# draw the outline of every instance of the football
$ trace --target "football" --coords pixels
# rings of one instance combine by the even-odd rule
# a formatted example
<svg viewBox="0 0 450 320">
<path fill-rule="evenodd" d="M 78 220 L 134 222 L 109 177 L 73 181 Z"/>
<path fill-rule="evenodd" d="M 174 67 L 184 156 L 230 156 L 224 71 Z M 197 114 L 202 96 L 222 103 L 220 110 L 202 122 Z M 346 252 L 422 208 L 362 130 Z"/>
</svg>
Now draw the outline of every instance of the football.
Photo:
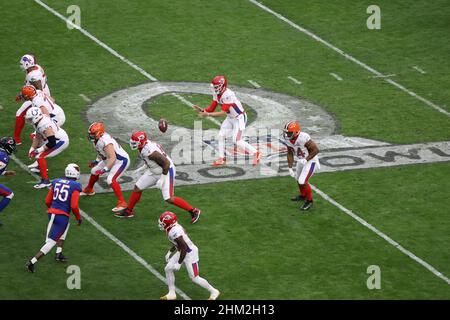
<svg viewBox="0 0 450 320">
<path fill-rule="evenodd" d="M 160 131 L 164 133 L 165 132 L 167 131 L 168 125 L 167 121 L 164 119 L 160 119 L 159 122 L 158 126 Z"/>
</svg>

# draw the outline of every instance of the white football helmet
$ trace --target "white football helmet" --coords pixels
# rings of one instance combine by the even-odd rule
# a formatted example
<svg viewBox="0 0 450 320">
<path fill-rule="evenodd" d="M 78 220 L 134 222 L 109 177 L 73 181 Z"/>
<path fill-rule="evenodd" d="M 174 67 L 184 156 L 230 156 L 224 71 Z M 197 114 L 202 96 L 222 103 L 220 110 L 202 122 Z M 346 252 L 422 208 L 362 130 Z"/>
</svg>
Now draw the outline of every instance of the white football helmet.
<svg viewBox="0 0 450 320">
<path fill-rule="evenodd" d="M 25 54 L 27 55 L 22 56 L 20 60 L 20 65 L 21 69 L 25 71 L 25 70 L 36 65 L 36 60 L 34 56 L 30 54 Z"/>
<path fill-rule="evenodd" d="M 71 163 L 67 165 L 65 169 L 65 176 L 68 178 L 73 178 L 76 180 L 78 180 L 80 176 L 80 169 L 78 165 L 74 163 Z"/>
<path fill-rule="evenodd" d="M 35 124 L 40 121 L 43 117 L 43 116 L 42 112 L 39 107 L 30 107 L 27 111 L 25 115 L 25 119 L 30 122 L 30 123 Z"/>
</svg>

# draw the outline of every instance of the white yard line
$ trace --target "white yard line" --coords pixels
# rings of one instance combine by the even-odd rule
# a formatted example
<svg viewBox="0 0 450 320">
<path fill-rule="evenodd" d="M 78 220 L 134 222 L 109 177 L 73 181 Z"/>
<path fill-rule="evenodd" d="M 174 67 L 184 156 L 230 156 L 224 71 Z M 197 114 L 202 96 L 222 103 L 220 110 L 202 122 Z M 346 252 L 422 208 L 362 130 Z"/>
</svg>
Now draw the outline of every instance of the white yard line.
<svg viewBox="0 0 450 320">
<path fill-rule="evenodd" d="M 85 95 L 81 93 L 78 95 L 86 102 L 90 103 L 93 101 Z"/>
<path fill-rule="evenodd" d="M 368 71 L 378 76 L 383 76 L 383 74 L 366 64 L 328 42 L 306 29 L 301 27 L 285 17 L 269 8 L 266 6 L 255 0 L 247 0 L 254 4 L 263 10 L 273 15 L 279 19 L 286 23 L 295 29 L 307 35 L 322 44 L 333 50 L 343 56 L 347 59 L 357 64 Z M 390 79 L 383 79 L 389 83 L 413 97 L 422 102 L 426 105 L 440 112 L 445 115 L 450 117 L 450 113 L 444 109 L 430 101 L 422 97 L 398 83 Z"/>
<path fill-rule="evenodd" d="M 302 84 L 302 82 L 295 78 L 291 76 L 288 76 L 287 78 L 296 84 Z"/>
<path fill-rule="evenodd" d="M 334 73 L 329 73 L 329 74 L 339 81 L 340 81 L 344 80 L 338 75 Z"/>
<path fill-rule="evenodd" d="M 252 80 L 248 80 L 249 83 L 256 88 L 261 88 L 261 86 L 256 82 Z"/>
<path fill-rule="evenodd" d="M 422 69 L 417 66 L 413 66 L 413 70 L 414 69 L 422 74 L 426 74 L 426 72 Z"/>
<path fill-rule="evenodd" d="M 386 75 L 380 75 L 382 76 L 375 75 L 377 76 L 372 76 L 372 78 L 387 78 L 392 77 L 397 75 L 395 74 L 388 74 Z"/>
<path fill-rule="evenodd" d="M 121 248 L 133 258 L 142 265 L 156 277 L 163 282 L 167 284 L 165 277 L 160 274 L 157 270 L 153 268 L 151 264 L 150 264 L 137 254 L 120 240 L 112 234 L 106 229 L 97 222 L 88 214 L 80 208 L 80 212 L 83 218 L 92 224 L 95 228 Z M 28 170 L 28 167 L 19 159 L 12 154 L 11 159 L 21 168 L 32 176 L 38 181 L 40 180 L 40 176 Z M 191 298 L 178 288 L 176 288 L 176 292 L 182 297 L 186 300 L 191 300 Z"/>
<path fill-rule="evenodd" d="M 316 187 L 311 185 L 312 189 L 324 199 L 336 207 L 349 216 L 354 219 L 367 228 L 375 233 L 404 254 L 416 262 L 424 267 L 431 272 L 436 276 L 443 280 L 450 286 L 450 279 L 443 274 L 431 265 L 422 259 L 418 257 L 410 251 L 406 249 L 397 242 L 385 234 L 363 219 L 353 212 L 337 202 L 325 193 Z"/>
</svg>

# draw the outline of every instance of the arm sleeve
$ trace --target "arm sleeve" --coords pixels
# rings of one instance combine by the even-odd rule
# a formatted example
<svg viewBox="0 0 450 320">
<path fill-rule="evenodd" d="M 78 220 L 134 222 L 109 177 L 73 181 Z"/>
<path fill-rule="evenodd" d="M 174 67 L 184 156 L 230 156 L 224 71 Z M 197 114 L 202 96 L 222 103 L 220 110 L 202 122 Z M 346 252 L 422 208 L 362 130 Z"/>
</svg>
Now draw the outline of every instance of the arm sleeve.
<svg viewBox="0 0 450 320">
<path fill-rule="evenodd" d="M 210 105 L 210 106 L 203 110 L 206 112 L 213 112 L 218 104 L 218 102 L 214 100 L 213 99 Z"/>
<path fill-rule="evenodd" d="M 79 209 L 78 204 L 80 193 L 78 190 L 76 190 L 72 193 L 71 202 L 71 208 L 77 220 L 80 220 L 81 218 Z"/>
<path fill-rule="evenodd" d="M 230 108 L 232 105 L 230 104 L 223 104 L 221 109 L 223 110 L 221 111 L 224 111 L 228 113 Z"/>
<path fill-rule="evenodd" d="M 45 199 L 45 203 L 48 208 L 50 208 L 52 202 L 53 196 L 53 188 L 50 188 L 48 193 Z"/>
</svg>

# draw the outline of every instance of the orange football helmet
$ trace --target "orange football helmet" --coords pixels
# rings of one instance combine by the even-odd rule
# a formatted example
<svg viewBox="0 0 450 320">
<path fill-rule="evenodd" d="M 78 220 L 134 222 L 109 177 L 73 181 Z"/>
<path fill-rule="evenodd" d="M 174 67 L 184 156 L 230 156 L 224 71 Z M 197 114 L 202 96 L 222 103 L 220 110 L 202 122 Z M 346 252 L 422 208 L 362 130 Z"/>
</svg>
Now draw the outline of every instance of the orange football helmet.
<svg viewBox="0 0 450 320">
<path fill-rule="evenodd" d="M 283 138 L 291 140 L 297 138 L 301 130 L 299 122 L 295 121 L 291 121 L 287 123 L 286 123 L 283 130 Z"/>
<path fill-rule="evenodd" d="M 88 130 L 88 137 L 90 141 L 95 141 L 99 139 L 105 132 L 104 124 L 101 122 L 95 122 L 91 124 Z"/>
<path fill-rule="evenodd" d="M 22 97 L 26 100 L 30 100 L 34 98 L 37 94 L 37 92 L 35 87 L 30 85 L 25 85 L 27 86 L 22 87 L 21 92 Z"/>
</svg>

